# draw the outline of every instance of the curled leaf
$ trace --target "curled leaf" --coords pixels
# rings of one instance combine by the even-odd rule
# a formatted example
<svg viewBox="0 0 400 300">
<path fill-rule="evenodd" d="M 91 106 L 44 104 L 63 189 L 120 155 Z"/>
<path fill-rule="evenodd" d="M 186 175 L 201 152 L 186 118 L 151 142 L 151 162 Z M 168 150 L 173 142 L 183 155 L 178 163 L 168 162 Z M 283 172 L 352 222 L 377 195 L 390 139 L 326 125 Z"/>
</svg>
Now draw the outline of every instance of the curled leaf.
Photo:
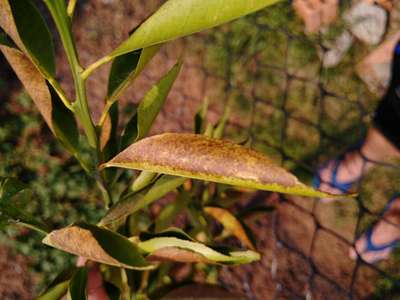
<svg viewBox="0 0 400 300">
<path fill-rule="evenodd" d="M 204 211 L 215 219 L 223 225 L 226 231 L 238 238 L 246 247 L 250 249 L 255 250 L 254 246 L 248 237 L 242 225 L 228 210 L 217 207 L 204 207 Z"/>
<path fill-rule="evenodd" d="M 103 228 L 92 225 L 81 223 L 77 223 L 62 229 L 53 231 L 46 236 L 43 241 L 44 244 L 54 247 L 69 253 L 84 257 L 90 260 L 110 265 L 131 269 L 136 269 L 141 270 L 154 268 L 148 264 L 140 253 L 139 249 L 127 239 L 123 236 Z"/>
<path fill-rule="evenodd" d="M 168 230 L 154 235 L 154 237 L 138 242 L 138 247 L 143 251 L 148 254 L 147 260 L 187 262 L 199 262 L 217 264 L 243 264 L 252 262 L 260 259 L 260 255 L 252 250 L 240 251 L 227 250 L 221 252 L 187 237 L 181 233 L 174 230 L 170 232 Z"/>
<path fill-rule="evenodd" d="M 167 133 L 150 137 L 133 144 L 119 154 L 110 161 L 102 165 L 102 167 L 115 167 L 144 170 L 154 172 L 228 184 L 244 187 L 314 197 L 332 197 L 333 195 L 318 191 L 304 185 L 293 175 L 284 169 L 276 165 L 263 154 L 225 140 L 217 140 L 200 135 L 190 134 Z"/>
</svg>

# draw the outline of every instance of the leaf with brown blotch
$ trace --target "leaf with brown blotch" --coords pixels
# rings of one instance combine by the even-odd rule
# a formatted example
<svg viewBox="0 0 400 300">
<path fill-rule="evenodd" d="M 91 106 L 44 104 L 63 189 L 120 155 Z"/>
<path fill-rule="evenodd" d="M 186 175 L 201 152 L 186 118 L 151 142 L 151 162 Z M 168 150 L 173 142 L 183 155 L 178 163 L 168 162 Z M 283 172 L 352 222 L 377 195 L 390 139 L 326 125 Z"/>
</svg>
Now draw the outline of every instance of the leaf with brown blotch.
<svg viewBox="0 0 400 300">
<path fill-rule="evenodd" d="M 217 207 L 204 207 L 204 211 L 224 226 L 225 230 L 240 240 L 246 247 L 250 249 L 255 250 L 255 248 L 251 242 L 241 224 L 228 210 Z"/>
<path fill-rule="evenodd" d="M 176 237 L 160 236 L 144 241 L 139 242 L 137 245 L 143 252 L 148 253 L 148 259 L 151 260 L 185 262 L 203 262 L 201 263 L 236 265 L 249 263 L 260 259 L 260 254 L 251 250 L 241 251 L 227 251 L 221 252 L 201 243 L 194 241 L 182 239 Z M 163 233 L 165 236 L 166 232 Z"/>
<path fill-rule="evenodd" d="M 292 174 L 275 164 L 263 154 L 228 141 L 209 138 L 201 135 L 182 133 L 167 133 L 149 137 L 131 145 L 111 160 L 100 167 L 114 167 L 136 169 L 221 183 L 255 189 L 265 190 L 312 197 L 331 198 L 335 196 L 311 188 L 303 184 Z"/>
<path fill-rule="evenodd" d="M 200 254 L 187 250 L 178 248 L 170 247 L 165 247 L 167 248 L 162 248 L 154 252 L 147 257 L 148 261 L 166 261 L 186 263 L 211 263 L 207 258 Z"/>
<path fill-rule="evenodd" d="M 57 138 L 71 154 L 75 155 L 78 151 L 76 147 L 79 143 L 79 134 L 77 125 L 73 113 L 64 106 L 62 102 L 52 88 L 47 85 L 46 81 L 38 69 L 26 55 L 18 49 L 4 45 L 0 45 L 0 50 L 8 61 L 37 107 L 50 129 Z"/>
<path fill-rule="evenodd" d="M 90 260 L 110 265 L 131 269 L 136 269 L 141 270 L 150 269 L 155 266 L 148 264 L 136 246 L 126 238 L 119 234 L 97 226 L 81 223 L 77 223 L 62 229 L 53 231 L 44 238 L 43 243 L 53 247 L 75 255 L 81 256 Z"/>
<path fill-rule="evenodd" d="M 17 49 L 1 45 L 0 44 L 0 49 L 8 61 L 30 96 L 39 110 L 49 127 L 54 133 L 54 129 L 52 125 L 52 107 L 51 94 L 44 78 L 28 57 L 24 53 Z"/>
</svg>

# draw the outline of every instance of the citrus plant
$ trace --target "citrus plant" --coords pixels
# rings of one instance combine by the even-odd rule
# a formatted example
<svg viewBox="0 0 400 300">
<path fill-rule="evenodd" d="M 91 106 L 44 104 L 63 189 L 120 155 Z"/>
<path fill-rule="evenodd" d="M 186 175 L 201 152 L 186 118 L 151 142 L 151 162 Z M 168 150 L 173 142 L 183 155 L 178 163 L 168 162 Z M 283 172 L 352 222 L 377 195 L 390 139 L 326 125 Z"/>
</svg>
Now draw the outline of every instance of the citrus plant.
<svg viewBox="0 0 400 300">
<path fill-rule="evenodd" d="M 177 77 L 182 64 L 179 62 L 148 91 L 127 123 L 120 125 L 118 100 L 125 90 L 141 73 L 164 44 L 172 40 L 222 24 L 273 4 L 277 0 L 168 0 L 152 15 L 137 27 L 125 41 L 112 52 L 85 68 L 81 65 L 71 27 L 77 0 L 70 0 L 67 6 L 64 0 L 43 0 L 51 15 L 66 54 L 75 86 L 75 99 L 69 99 L 57 80 L 53 37 L 46 23 L 33 2 L 29 0 L 0 0 L 0 49 L 26 89 L 55 137 L 72 156 L 76 158 L 88 176 L 94 179 L 101 193 L 106 212 L 96 225 L 78 221 L 65 228 L 51 228 L 38 216 L 33 216 L 24 210 L 25 203 L 33 198 L 29 187 L 14 178 L 0 178 L 0 221 L 16 223 L 41 232 L 44 236 L 43 243 L 100 265 L 105 288 L 111 299 L 125 299 L 155 297 L 170 289 L 172 279 L 169 275 L 173 262 L 197 263 L 204 268 L 216 265 L 239 265 L 259 260 L 260 256 L 241 218 L 245 212 L 236 217 L 227 209 L 236 199 L 229 195 L 230 186 L 248 189 L 257 189 L 313 197 L 328 197 L 332 196 L 306 186 L 293 175 L 272 162 L 262 154 L 243 146 L 221 139 L 229 113 L 228 109 L 217 125 L 213 126 L 206 122 L 207 103 L 195 117 L 195 133 L 167 133 L 148 137 L 149 131 Z M 58 299 L 67 294 L 72 299 L 86 299 L 89 263 L 85 266 L 62 272 L 38 299 Z M 97 69 L 107 63 L 111 63 L 107 93 L 104 97 L 104 108 L 99 120 L 95 125 L 89 109 L 85 82 Z M 175 190 L 176 198 L 163 207 L 154 219 L 150 217 L 149 206 Z M 216 246 L 222 236 L 235 236 L 242 246 L 239 250 Z M 224 229 L 219 237 L 214 236 L 207 225 L 213 220 L 218 221 Z M 185 210 L 189 218 L 182 228 L 172 227 L 178 215 Z M 126 174 L 125 169 L 137 170 Z"/>
</svg>

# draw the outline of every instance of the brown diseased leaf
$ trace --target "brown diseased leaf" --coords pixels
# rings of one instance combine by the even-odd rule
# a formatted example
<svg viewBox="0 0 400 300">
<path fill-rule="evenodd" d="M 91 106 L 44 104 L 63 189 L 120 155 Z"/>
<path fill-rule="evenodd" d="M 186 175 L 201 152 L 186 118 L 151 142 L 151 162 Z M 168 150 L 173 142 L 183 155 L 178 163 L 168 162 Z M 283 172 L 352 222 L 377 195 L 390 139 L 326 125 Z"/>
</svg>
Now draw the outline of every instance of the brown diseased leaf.
<svg viewBox="0 0 400 300">
<path fill-rule="evenodd" d="M 71 226 L 66 228 L 52 231 L 43 241 L 44 244 L 60 249 L 66 252 L 98 262 L 119 267 L 131 268 L 131 266 L 123 264 L 107 254 L 97 241 L 89 230 L 76 226 Z"/>
<path fill-rule="evenodd" d="M 133 144 L 119 154 L 110 161 L 102 165 L 102 168 L 109 167 L 115 167 L 144 170 L 153 172 L 228 184 L 242 187 L 272 191 L 312 197 L 334 198 L 334 195 L 315 190 L 303 184 L 292 174 L 270 161 L 264 154 L 231 142 L 230 141 L 214 139 L 200 135 L 181 133 L 167 133 L 143 139 Z"/>
<path fill-rule="evenodd" d="M 191 175 L 202 174 L 217 178 L 220 177 L 238 178 L 263 183 L 275 183 L 285 186 L 294 186 L 300 183 L 297 178 L 286 171 L 272 163 L 266 156 L 260 153 L 225 140 L 219 140 L 206 137 L 201 135 L 187 134 L 166 133 L 147 138 L 133 144 L 124 151 L 119 154 L 106 165 L 123 167 L 136 166 L 138 169 L 147 167 L 157 169 L 174 172 L 182 172 L 182 175 Z"/>
<path fill-rule="evenodd" d="M 166 247 L 157 250 L 147 257 L 147 260 L 152 261 L 169 261 L 187 263 L 206 263 L 210 264 L 212 262 L 202 255 L 191 251 L 174 247 Z"/>
<path fill-rule="evenodd" d="M 112 128 L 112 124 L 110 114 L 108 113 L 105 119 L 103 126 L 101 127 L 100 140 L 100 150 L 103 151 L 109 140 L 110 140 Z"/>
<path fill-rule="evenodd" d="M 17 49 L 5 46 L 0 46 L 0 49 L 10 64 L 30 96 L 42 115 L 49 127 L 54 132 L 52 124 L 52 106 L 51 95 L 45 80 L 41 74 L 31 61 L 24 53 Z"/>
</svg>

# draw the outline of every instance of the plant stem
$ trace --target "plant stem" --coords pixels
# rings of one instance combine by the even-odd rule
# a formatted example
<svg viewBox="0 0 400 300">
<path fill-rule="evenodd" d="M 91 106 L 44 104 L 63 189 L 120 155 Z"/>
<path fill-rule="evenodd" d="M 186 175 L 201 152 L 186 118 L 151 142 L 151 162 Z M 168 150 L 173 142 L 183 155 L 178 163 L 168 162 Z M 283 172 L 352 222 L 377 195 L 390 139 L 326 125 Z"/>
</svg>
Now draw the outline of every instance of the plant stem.
<svg viewBox="0 0 400 300">
<path fill-rule="evenodd" d="M 94 63 L 92 64 L 83 71 L 81 75 L 83 80 L 86 80 L 95 70 L 113 59 L 113 57 L 109 56 L 105 56 Z"/>
<path fill-rule="evenodd" d="M 90 146 L 93 148 L 97 148 L 97 136 L 95 128 L 91 118 L 88 106 L 86 94 L 85 81 L 81 76 L 82 68 L 79 61 L 73 37 L 72 38 L 71 22 L 66 12 L 65 1 L 58 1 L 44 0 L 53 18 L 61 38 L 62 43 L 64 47 L 74 80 L 77 100 L 73 105 L 74 110 L 78 118 L 81 122 L 88 140 Z"/>
<path fill-rule="evenodd" d="M 121 294 L 121 299 L 124 300 L 131 300 L 130 293 L 130 289 L 128 281 L 127 273 L 126 273 L 125 269 L 121 268 L 120 270 L 121 274 L 122 287 Z"/>
<path fill-rule="evenodd" d="M 150 271 L 146 270 L 147 271 L 143 271 L 142 273 L 140 287 L 138 292 L 140 293 L 144 293 L 146 288 L 148 287 L 148 282 L 150 274 Z"/>
</svg>

